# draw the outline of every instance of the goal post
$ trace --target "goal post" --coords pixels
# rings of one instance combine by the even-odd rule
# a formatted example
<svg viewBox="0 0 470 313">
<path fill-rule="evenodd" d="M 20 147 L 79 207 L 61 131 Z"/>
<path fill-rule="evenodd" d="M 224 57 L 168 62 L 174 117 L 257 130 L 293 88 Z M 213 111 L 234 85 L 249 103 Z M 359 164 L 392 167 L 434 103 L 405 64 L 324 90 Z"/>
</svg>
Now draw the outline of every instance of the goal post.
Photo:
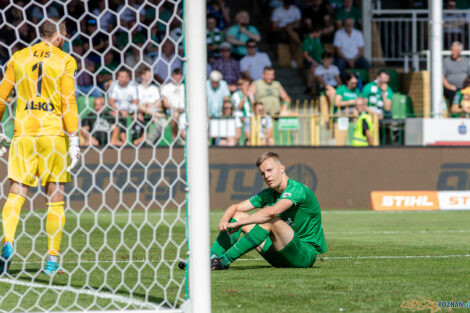
<svg viewBox="0 0 470 313">
<path fill-rule="evenodd" d="M 211 301 L 209 255 L 210 228 L 209 223 L 209 166 L 207 132 L 208 118 L 206 98 L 206 29 L 205 25 L 206 5 L 205 0 L 191 0 L 185 2 L 185 45 L 187 58 L 186 63 L 186 77 L 188 129 L 187 154 L 187 170 L 189 190 L 188 195 L 189 212 L 188 216 L 189 224 L 189 279 L 190 297 L 192 312 L 211 312 Z"/>
<path fill-rule="evenodd" d="M 24 1 L 6 0 L 0 16 L 0 64 L 3 75 L 8 61 L 15 52 L 39 42 L 39 26 L 45 17 L 66 21 L 69 37 L 63 49 L 77 60 L 76 80 L 82 160 L 73 171 L 65 192 L 65 224 L 58 260 L 66 275 L 44 276 L 47 252 L 47 208 L 44 202 L 44 188 L 31 188 L 21 211 L 14 242 L 14 252 L 9 274 L 0 276 L 0 311 L 13 312 L 164 312 L 169 313 L 196 312 L 211 312 L 211 293 L 209 257 L 209 170 L 207 132 L 206 75 L 206 0 L 133 0 L 113 1 L 46 0 Z M 120 119 L 103 114 L 110 112 L 111 89 L 121 83 L 119 77 L 122 67 L 130 74 L 130 84 L 138 89 L 138 106 L 146 101 L 140 95 L 142 74 L 149 68 L 163 107 L 153 112 L 145 111 L 143 120 L 139 120 L 139 111 L 130 112 L 127 117 Z M 0 211 L 8 196 L 8 158 L 0 157 Z M 2 124 L 3 130 L 11 137 L 18 95 L 12 92 Z M 110 140 L 114 122 L 122 133 L 122 145 L 117 145 Z M 182 82 L 174 81 L 175 68 L 183 71 Z M 188 261 L 187 274 L 178 268 L 178 262 Z M 185 95 L 182 108 L 176 105 L 181 94 Z M 155 129 L 159 135 L 147 140 Z M 45 71 L 38 81 L 49 74 Z M 172 83 L 171 90 L 164 87 Z M 92 137 L 99 143 L 94 145 Z"/>
</svg>

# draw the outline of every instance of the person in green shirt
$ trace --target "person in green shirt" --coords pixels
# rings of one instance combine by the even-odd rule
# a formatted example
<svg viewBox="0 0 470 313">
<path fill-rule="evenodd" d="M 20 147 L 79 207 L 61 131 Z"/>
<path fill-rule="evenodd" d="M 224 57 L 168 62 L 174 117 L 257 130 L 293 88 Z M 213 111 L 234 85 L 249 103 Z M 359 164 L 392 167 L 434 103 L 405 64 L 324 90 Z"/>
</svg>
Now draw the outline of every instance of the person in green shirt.
<svg viewBox="0 0 470 313">
<path fill-rule="evenodd" d="M 360 24 L 362 24 L 362 14 L 361 10 L 357 7 L 353 5 L 353 0 L 343 0 L 343 6 L 336 8 L 334 13 L 334 17 L 336 29 L 339 29 L 343 27 L 343 23 L 345 19 L 350 18 L 354 19 L 354 26 L 355 28 L 359 28 Z"/>
<path fill-rule="evenodd" d="M 391 110 L 392 104 L 393 92 L 388 83 L 390 78 L 389 73 L 385 70 L 379 70 L 375 80 L 365 85 L 362 91 L 362 98 L 367 99 L 367 106 L 366 110 L 371 113 L 379 114 L 381 118 L 391 118 Z"/>
<path fill-rule="evenodd" d="M 463 84 L 463 89 L 458 91 L 454 97 L 452 104 L 450 109 L 451 117 L 457 117 L 470 118 L 470 77 L 467 77 Z"/>
<path fill-rule="evenodd" d="M 339 86 L 336 90 L 336 94 L 334 99 L 333 114 L 338 114 L 351 115 L 355 113 L 355 106 L 356 100 L 360 95 L 359 89 L 357 87 L 358 80 L 356 75 L 353 73 L 346 73 L 346 77 L 345 84 Z"/>
<path fill-rule="evenodd" d="M 322 62 L 321 57 L 324 50 L 322 42 L 320 41 L 321 29 L 320 25 L 316 25 L 310 33 L 306 36 L 302 43 L 303 56 L 305 60 L 305 66 L 308 72 L 307 77 L 307 85 L 308 87 L 305 93 L 310 93 L 312 89 L 314 80 L 314 72 L 316 68 Z"/>
<path fill-rule="evenodd" d="M 305 185 L 288 177 L 279 155 L 273 152 L 266 152 L 258 158 L 256 164 L 260 174 L 268 187 L 246 200 L 228 207 L 218 225 L 220 233 L 211 248 L 211 269 L 216 270 L 226 269 L 238 258 L 253 249 L 257 250 L 265 260 L 275 267 L 288 267 L 305 268 L 312 267 L 318 254 L 326 253 L 327 248 L 322 225 L 321 210 L 317 199 L 312 191 Z M 256 213 L 248 214 L 248 211 L 259 209 Z M 240 237 L 241 232 L 245 234 Z"/>
</svg>

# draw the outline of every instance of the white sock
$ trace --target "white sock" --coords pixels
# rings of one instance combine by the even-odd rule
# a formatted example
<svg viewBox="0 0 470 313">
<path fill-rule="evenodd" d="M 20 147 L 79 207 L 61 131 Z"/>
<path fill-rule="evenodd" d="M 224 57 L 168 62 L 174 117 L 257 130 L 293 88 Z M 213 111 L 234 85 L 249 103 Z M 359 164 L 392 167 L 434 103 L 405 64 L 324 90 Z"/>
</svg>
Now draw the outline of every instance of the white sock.
<svg viewBox="0 0 470 313">
<path fill-rule="evenodd" d="M 48 255 L 47 257 L 47 261 L 54 262 L 58 262 L 58 256 L 52 255 Z"/>
</svg>

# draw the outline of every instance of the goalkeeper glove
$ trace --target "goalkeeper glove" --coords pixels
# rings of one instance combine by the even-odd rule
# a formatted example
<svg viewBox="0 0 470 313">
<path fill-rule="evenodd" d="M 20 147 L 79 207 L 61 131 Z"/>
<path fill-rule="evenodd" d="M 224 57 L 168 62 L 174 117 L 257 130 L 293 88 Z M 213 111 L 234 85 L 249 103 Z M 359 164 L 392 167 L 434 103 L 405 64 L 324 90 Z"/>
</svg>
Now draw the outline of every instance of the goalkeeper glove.
<svg viewBox="0 0 470 313">
<path fill-rule="evenodd" d="M 73 136 L 69 136 L 69 146 L 68 153 L 70 157 L 71 161 L 71 162 L 67 170 L 69 172 L 75 167 L 78 162 L 80 157 L 79 138 L 77 135 L 71 135 Z"/>
<path fill-rule="evenodd" d="M 5 145 L 11 143 L 10 139 L 4 135 L 5 134 L 0 133 L 0 157 L 2 157 L 7 151 L 7 147 L 6 149 Z"/>
</svg>

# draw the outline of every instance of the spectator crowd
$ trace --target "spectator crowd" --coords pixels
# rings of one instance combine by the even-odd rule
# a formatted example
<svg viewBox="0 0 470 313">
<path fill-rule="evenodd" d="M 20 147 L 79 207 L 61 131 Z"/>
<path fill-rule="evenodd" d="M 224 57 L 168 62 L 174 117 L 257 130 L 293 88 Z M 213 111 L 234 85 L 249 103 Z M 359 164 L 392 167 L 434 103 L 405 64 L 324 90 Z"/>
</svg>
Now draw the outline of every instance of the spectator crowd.
<svg viewBox="0 0 470 313">
<path fill-rule="evenodd" d="M 296 69 L 302 66 L 306 73 L 307 93 L 316 90 L 326 95 L 328 105 L 335 114 L 358 115 L 356 99 L 363 98 L 366 105 L 359 111 L 390 118 L 393 92 L 389 85 L 389 72 L 380 70 L 375 80 L 365 85 L 360 76 L 351 73 L 350 69 L 370 69 L 370 63 L 364 56 L 364 44 L 361 10 L 350 0 L 258 0 L 258 6 L 271 17 L 261 32 L 252 22 L 253 16 L 247 11 L 231 12 L 224 0 L 209 0 L 207 4 L 207 26 L 206 33 L 207 57 L 207 107 L 211 125 L 210 137 L 215 145 L 249 145 L 252 141 L 252 126 L 259 127 L 261 143 L 273 144 L 273 119 L 294 114 L 290 111 L 291 99 L 279 81 L 275 80 L 275 69 L 267 52 L 259 49 L 261 42 L 288 44 L 290 55 L 289 65 Z M 51 19 L 65 16 L 69 38 L 64 49 L 75 57 L 78 65 L 77 96 L 92 99 L 92 104 L 81 116 L 81 143 L 85 145 L 154 145 L 161 141 L 167 128 L 171 129 L 171 138 L 179 140 L 184 139 L 186 127 L 183 76 L 182 2 L 155 0 L 128 0 L 125 5 L 119 0 L 100 0 L 86 3 L 76 0 L 63 4 L 55 1 L 39 0 L 31 4 L 24 0 L 18 0 L 4 12 L 5 24 L 0 30 L 4 44 L 0 46 L 0 64 L 5 65 L 12 53 L 36 41 L 39 36 L 36 25 L 40 23 L 45 12 Z M 451 111 L 454 115 L 470 114 L 470 69 L 467 59 L 460 56 L 461 46 L 455 41 L 452 45 L 452 56 L 445 60 L 443 81 L 446 97 L 452 102 Z M 4 8 L 10 1 L 0 0 Z M 445 31 L 454 32 L 450 25 Z M 455 1 L 447 1 L 451 8 Z M 296 58 L 300 51 L 301 59 Z"/>
</svg>

